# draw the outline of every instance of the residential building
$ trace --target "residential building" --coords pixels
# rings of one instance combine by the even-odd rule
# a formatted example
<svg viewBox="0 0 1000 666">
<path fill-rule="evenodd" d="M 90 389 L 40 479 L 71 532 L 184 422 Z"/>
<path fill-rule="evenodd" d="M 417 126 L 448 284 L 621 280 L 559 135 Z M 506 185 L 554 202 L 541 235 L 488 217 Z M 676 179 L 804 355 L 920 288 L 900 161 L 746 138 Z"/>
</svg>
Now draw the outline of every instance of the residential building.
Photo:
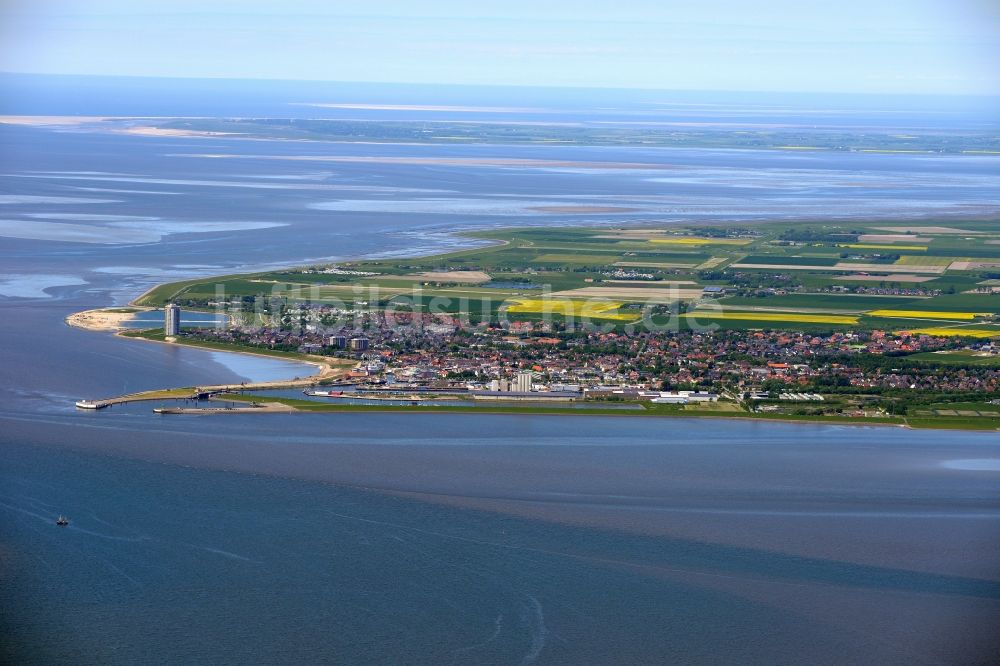
<svg viewBox="0 0 1000 666">
<path fill-rule="evenodd" d="M 533 376 L 530 371 L 523 371 L 517 373 L 513 390 L 519 392 L 531 392 Z"/>
<path fill-rule="evenodd" d="M 164 309 L 164 332 L 166 336 L 175 336 L 180 333 L 181 323 L 181 309 L 176 305 L 171 303 L 166 305 Z"/>
</svg>

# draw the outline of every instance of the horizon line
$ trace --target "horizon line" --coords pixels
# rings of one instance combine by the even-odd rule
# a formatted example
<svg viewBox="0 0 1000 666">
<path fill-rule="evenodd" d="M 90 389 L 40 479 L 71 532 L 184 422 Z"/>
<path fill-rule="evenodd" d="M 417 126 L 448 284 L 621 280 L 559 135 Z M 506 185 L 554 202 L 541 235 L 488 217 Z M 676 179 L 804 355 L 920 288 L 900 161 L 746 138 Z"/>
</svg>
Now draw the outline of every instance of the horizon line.
<svg viewBox="0 0 1000 666">
<path fill-rule="evenodd" d="M 429 86 L 463 88 L 505 88 L 613 91 L 676 93 L 713 93 L 779 95 L 826 95 L 868 97 L 904 97 L 971 98 L 989 99 L 1000 98 L 1000 93 L 990 92 L 885 92 L 829 90 L 777 90 L 765 89 L 679 88 L 589 86 L 557 84 L 471 83 L 420 81 L 386 81 L 256 77 L 234 76 L 186 76 L 155 74 L 144 75 L 8 71 L 0 69 L 0 76 L 85 78 L 106 79 L 152 79 L 176 81 L 209 81 L 334 84 L 400 86 Z"/>
</svg>

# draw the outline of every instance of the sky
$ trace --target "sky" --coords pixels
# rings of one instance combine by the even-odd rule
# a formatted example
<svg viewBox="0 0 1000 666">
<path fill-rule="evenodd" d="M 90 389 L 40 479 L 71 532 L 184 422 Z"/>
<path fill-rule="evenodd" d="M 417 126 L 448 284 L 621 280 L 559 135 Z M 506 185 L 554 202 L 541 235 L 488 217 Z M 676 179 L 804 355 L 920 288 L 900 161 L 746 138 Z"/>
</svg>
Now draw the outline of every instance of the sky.
<svg viewBox="0 0 1000 666">
<path fill-rule="evenodd" d="M 1000 0 L 502 0 L 367 0 L 358 3 L 339 0 L 0 0 L 0 71 L 30 73 L 586 87 L 807 92 L 954 94 L 1000 94 Z"/>
</svg>

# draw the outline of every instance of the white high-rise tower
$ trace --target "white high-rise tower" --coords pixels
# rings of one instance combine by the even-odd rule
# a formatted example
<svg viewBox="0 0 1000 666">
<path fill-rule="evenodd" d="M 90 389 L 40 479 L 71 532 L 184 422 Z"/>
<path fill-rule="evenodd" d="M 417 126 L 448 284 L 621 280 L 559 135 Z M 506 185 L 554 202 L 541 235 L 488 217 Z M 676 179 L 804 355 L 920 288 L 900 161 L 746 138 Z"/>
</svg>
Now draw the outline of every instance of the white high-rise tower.
<svg viewBox="0 0 1000 666">
<path fill-rule="evenodd" d="M 175 336 L 179 334 L 180 330 L 180 325 L 181 309 L 174 304 L 167 304 L 164 309 L 165 320 L 164 323 L 164 331 L 166 336 Z"/>
</svg>

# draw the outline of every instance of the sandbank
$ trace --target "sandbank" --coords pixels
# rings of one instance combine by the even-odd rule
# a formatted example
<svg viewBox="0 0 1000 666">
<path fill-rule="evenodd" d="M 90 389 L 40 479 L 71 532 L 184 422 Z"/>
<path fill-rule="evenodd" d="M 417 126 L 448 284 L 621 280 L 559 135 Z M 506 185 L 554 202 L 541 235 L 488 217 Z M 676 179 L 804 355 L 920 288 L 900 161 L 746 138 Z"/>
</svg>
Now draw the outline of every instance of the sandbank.
<svg viewBox="0 0 1000 666">
<path fill-rule="evenodd" d="M 68 325 L 92 331 L 117 331 L 125 329 L 124 322 L 131 320 L 136 312 L 149 310 L 151 308 L 129 308 L 127 309 L 93 309 L 71 314 L 65 320 Z"/>
</svg>

